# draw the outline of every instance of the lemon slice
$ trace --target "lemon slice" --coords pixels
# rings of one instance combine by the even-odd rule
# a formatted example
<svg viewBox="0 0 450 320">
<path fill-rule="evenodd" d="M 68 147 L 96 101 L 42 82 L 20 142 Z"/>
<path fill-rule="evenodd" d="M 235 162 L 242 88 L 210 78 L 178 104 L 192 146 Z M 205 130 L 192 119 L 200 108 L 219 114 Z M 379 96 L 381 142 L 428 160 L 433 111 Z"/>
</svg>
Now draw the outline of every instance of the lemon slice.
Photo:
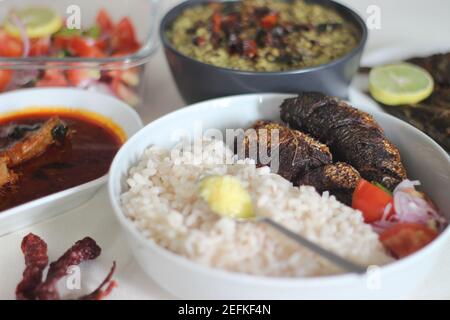
<svg viewBox="0 0 450 320">
<path fill-rule="evenodd" d="M 28 7 L 20 10 L 14 11 L 14 14 L 24 26 L 28 36 L 31 38 L 36 38 L 49 36 L 60 30 L 63 25 L 63 21 L 57 12 L 45 7 Z M 20 31 L 12 14 L 10 14 L 4 25 L 5 30 L 12 35 L 16 36 L 20 36 Z"/>
<path fill-rule="evenodd" d="M 373 68 L 369 76 L 370 92 L 376 100 L 384 104 L 393 106 L 398 105 L 411 104 L 415 104 L 429 97 L 433 91 L 434 87 L 434 81 L 431 75 L 425 69 L 409 63 L 400 63 Z"/>
</svg>

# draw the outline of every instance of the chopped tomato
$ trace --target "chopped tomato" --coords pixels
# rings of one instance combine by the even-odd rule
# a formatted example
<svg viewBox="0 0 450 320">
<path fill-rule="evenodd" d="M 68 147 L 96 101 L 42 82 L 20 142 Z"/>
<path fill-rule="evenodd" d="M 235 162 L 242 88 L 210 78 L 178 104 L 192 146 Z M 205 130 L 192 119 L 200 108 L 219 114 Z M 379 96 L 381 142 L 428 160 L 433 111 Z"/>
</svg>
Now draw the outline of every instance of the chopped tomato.
<svg viewBox="0 0 450 320">
<path fill-rule="evenodd" d="M 32 56 L 44 56 L 49 54 L 50 48 L 50 39 L 46 38 L 37 38 L 35 39 L 31 39 L 30 42 L 30 50 L 29 55 Z"/>
<path fill-rule="evenodd" d="M 114 31 L 112 36 L 111 43 L 112 47 L 115 52 L 128 53 L 128 54 L 136 52 L 140 48 L 140 44 L 137 40 L 136 34 L 133 26 L 129 18 L 123 18 L 116 27 Z"/>
<path fill-rule="evenodd" d="M 117 57 L 136 53 L 141 47 L 135 28 L 130 18 L 125 17 L 118 24 L 114 21 L 105 9 L 100 9 L 97 14 L 95 24 L 83 29 L 72 29 L 68 27 L 63 27 L 47 36 L 39 37 L 33 37 L 29 39 L 29 46 L 19 37 L 9 33 L 0 25 L 0 57 L 18 58 L 25 55 L 25 48 L 27 56 L 34 57 L 75 57 L 90 58 Z M 47 63 L 45 71 L 34 72 L 29 75 L 25 73 L 23 81 L 17 82 L 19 75 L 16 71 L 0 69 L 0 92 L 15 87 L 25 86 L 48 87 L 63 87 L 67 86 L 86 87 L 100 90 L 118 96 L 132 105 L 140 104 L 140 99 L 137 92 L 140 82 L 140 69 L 133 69 L 122 70 L 122 64 L 118 61 L 110 64 L 109 70 L 116 70 L 111 72 L 102 72 L 90 69 L 81 69 L 61 70 L 58 64 Z"/>
<path fill-rule="evenodd" d="M 93 69 L 73 69 L 67 71 L 67 77 L 71 85 L 76 86 L 80 86 L 87 82 L 87 81 L 94 80 L 99 80 L 101 75 L 99 70 Z"/>
<path fill-rule="evenodd" d="M 116 57 L 121 57 L 133 54 L 137 51 L 134 48 L 133 50 L 129 49 L 127 50 L 119 50 L 115 51 L 115 53 L 111 56 Z"/>
<path fill-rule="evenodd" d="M 0 92 L 3 92 L 7 87 L 11 81 L 13 76 L 13 71 L 11 70 L 1 70 L 0 68 Z"/>
<path fill-rule="evenodd" d="M 424 247 L 434 240 L 439 235 L 436 231 L 424 225 L 415 223 L 400 223 L 380 234 L 380 240 L 387 249 L 397 258 L 402 258 L 416 252 Z"/>
<path fill-rule="evenodd" d="M 57 49 L 68 50 L 71 42 L 73 38 L 73 36 L 57 35 L 56 34 L 53 38 L 53 44 Z"/>
<path fill-rule="evenodd" d="M 273 28 L 277 25 L 278 19 L 278 15 L 275 13 L 269 13 L 261 19 L 261 24 L 264 29 L 268 30 Z"/>
<path fill-rule="evenodd" d="M 125 83 L 130 86 L 138 86 L 140 82 L 139 69 L 135 68 L 133 69 L 124 70 L 121 75 L 121 80 Z"/>
<path fill-rule="evenodd" d="M 73 55 L 80 57 L 93 58 L 100 58 L 105 56 L 103 52 L 97 47 L 97 43 L 94 40 L 82 38 L 83 37 L 78 37 L 74 37 L 70 40 L 69 49 Z"/>
<path fill-rule="evenodd" d="M 44 74 L 43 78 L 36 83 L 36 87 L 65 87 L 69 85 L 69 84 L 63 72 L 63 71 L 56 69 L 47 69 Z"/>
<path fill-rule="evenodd" d="M 9 35 L 4 32 L 0 32 L 0 57 L 7 57 L 12 58 L 17 57 L 21 57 L 23 54 L 24 47 L 22 42 L 21 39 L 14 37 Z"/>
<path fill-rule="evenodd" d="M 120 78 L 116 77 L 118 78 L 113 79 L 112 86 L 112 88 L 117 97 L 129 104 L 131 106 L 135 107 L 139 105 L 140 104 L 140 100 L 139 96 L 126 85 L 122 82 Z"/>
<path fill-rule="evenodd" d="M 139 85 L 140 82 L 139 71 L 137 68 L 130 68 L 132 69 L 122 70 L 112 70 L 107 72 L 108 76 L 110 76 L 113 80 L 118 79 L 124 83 L 129 86 L 135 87 Z"/>
<path fill-rule="evenodd" d="M 58 49 L 63 50 L 69 50 L 73 55 L 83 57 L 103 57 L 104 55 L 103 50 L 106 50 L 108 43 L 106 39 L 96 39 L 98 40 L 84 38 L 79 36 L 70 35 L 56 35 L 53 39 L 53 46 Z"/>
<path fill-rule="evenodd" d="M 364 217 L 365 223 L 371 223 L 380 220 L 383 216 L 385 209 L 388 204 L 393 203 L 393 197 L 388 193 L 379 187 L 363 179 L 361 179 L 353 194 L 352 205 L 353 208 L 362 211 Z"/>
<path fill-rule="evenodd" d="M 108 49 L 109 41 L 108 43 L 107 39 L 96 39 L 95 41 L 95 45 L 103 52 Z"/>
<path fill-rule="evenodd" d="M 96 18 L 96 22 L 99 27 L 101 28 L 102 34 L 108 34 L 112 33 L 115 27 L 113 22 L 111 18 L 105 9 L 101 9 L 98 14 Z"/>
</svg>

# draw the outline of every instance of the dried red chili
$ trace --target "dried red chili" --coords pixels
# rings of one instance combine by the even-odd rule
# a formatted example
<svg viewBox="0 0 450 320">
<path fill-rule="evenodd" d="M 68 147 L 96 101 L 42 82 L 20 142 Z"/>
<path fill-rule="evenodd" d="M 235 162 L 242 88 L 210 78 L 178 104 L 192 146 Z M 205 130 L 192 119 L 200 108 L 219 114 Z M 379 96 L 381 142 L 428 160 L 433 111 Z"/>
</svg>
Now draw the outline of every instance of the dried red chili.
<svg viewBox="0 0 450 320">
<path fill-rule="evenodd" d="M 79 265 L 82 261 L 92 260 L 98 257 L 101 253 L 101 249 L 92 238 L 88 237 L 79 241 L 60 258 L 55 262 L 51 263 L 45 282 L 39 285 L 36 289 L 36 298 L 39 300 L 55 300 L 59 299 L 59 294 L 56 287 L 56 283 L 67 274 L 68 270 L 71 266 Z"/>
<path fill-rule="evenodd" d="M 97 258 L 101 254 L 101 249 L 92 238 L 87 237 L 77 242 L 56 261 L 50 264 L 46 279 L 42 282 L 43 271 L 48 264 L 47 247 L 46 243 L 42 239 L 30 233 L 22 242 L 22 250 L 25 256 L 26 269 L 23 274 L 24 278 L 18 286 L 16 290 L 16 295 L 17 299 L 39 300 L 58 300 L 60 297 L 56 287 L 57 282 L 66 275 L 70 267 L 77 265 L 85 261 Z M 92 293 L 79 299 L 88 300 L 99 300 L 109 295 L 116 285 L 111 279 L 117 265 L 114 263 L 107 277 L 98 288 Z M 107 286 L 105 290 L 102 289 Z"/>
<path fill-rule="evenodd" d="M 229 36 L 231 34 L 237 34 L 241 33 L 242 29 L 242 24 L 241 17 L 240 13 L 234 12 L 231 13 L 223 16 L 222 19 L 221 24 L 221 28 L 224 33 Z"/>
<path fill-rule="evenodd" d="M 47 244 L 42 239 L 31 233 L 22 240 L 21 248 L 25 258 L 25 263 L 26 267 L 23 273 L 23 280 L 18 285 L 16 289 L 16 300 L 35 300 L 35 288 L 41 283 L 44 269 L 45 269 L 48 263 Z"/>
<path fill-rule="evenodd" d="M 201 47 L 205 45 L 206 44 L 206 40 L 205 37 L 201 36 L 196 36 L 195 38 L 194 36 L 193 42 L 195 45 Z"/>
<path fill-rule="evenodd" d="M 227 45 L 229 54 L 235 54 L 242 55 L 244 51 L 243 42 L 241 38 L 236 34 L 231 34 L 228 38 L 228 40 Z"/>
<path fill-rule="evenodd" d="M 277 25 L 278 21 L 278 14 L 273 12 L 268 14 L 261 19 L 261 24 L 264 29 L 269 30 L 273 28 Z"/>
<path fill-rule="evenodd" d="M 105 279 L 97 289 L 92 292 L 92 293 L 82 297 L 78 299 L 81 300 L 101 300 L 109 295 L 112 291 L 117 285 L 117 283 L 116 282 L 111 280 L 116 268 L 116 263 L 114 262 L 112 267 L 109 273 Z M 106 285 L 106 289 L 104 291 L 103 289 Z"/>
<path fill-rule="evenodd" d="M 220 14 L 216 13 L 212 15 L 213 31 L 215 33 L 220 33 L 221 29 L 222 17 Z"/>
</svg>

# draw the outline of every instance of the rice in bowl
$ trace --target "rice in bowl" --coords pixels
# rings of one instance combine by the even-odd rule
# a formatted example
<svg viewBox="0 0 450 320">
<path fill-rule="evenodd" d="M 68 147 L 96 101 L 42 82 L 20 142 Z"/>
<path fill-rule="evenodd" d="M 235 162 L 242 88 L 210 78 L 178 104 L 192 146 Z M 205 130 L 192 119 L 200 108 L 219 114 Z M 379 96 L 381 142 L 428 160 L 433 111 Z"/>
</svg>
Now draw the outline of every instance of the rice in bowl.
<svg viewBox="0 0 450 320">
<path fill-rule="evenodd" d="M 338 274 L 342 271 L 327 261 L 261 224 L 238 222 L 215 215 L 200 198 L 197 191 L 199 181 L 206 176 L 217 175 L 230 175 L 236 177 L 248 191 L 252 198 L 256 214 L 269 217 L 326 248 L 363 265 L 382 265 L 392 261 L 370 226 L 364 223 L 361 213 L 346 206 L 327 194 L 321 196 L 311 187 L 295 187 L 281 176 L 271 173 L 269 167 L 257 168 L 253 160 L 237 160 L 232 151 L 223 142 L 204 138 L 201 142 L 202 148 L 198 155 L 190 142 L 180 143 L 171 150 L 154 146 L 147 149 L 138 164 L 130 169 L 127 181 L 129 189 L 121 195 L 121 203 L 126 215 L 135 222 L 139 230 L 147 237 L 160 246 L 205 266 L 254 275 L 276 277 L 299 277 Z"/>
</svg>

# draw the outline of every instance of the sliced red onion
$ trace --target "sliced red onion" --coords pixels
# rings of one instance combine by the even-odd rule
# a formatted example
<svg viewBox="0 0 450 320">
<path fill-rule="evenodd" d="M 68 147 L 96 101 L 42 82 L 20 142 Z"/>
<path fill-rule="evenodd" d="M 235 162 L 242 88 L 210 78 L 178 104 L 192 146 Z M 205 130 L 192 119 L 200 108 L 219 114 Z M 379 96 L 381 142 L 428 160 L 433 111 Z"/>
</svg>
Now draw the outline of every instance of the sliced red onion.
<svg viewBox="0 0 450 320">
<path fill-rule="evenodd" d="M 425 199 L 424 195 L 416 191 L 415 186 L 421 185 L 419 181 L 412 181 L 406 180 L 399 184 L 394 191 L 394 205 L 395 211 L 400 221 L 426 223 L 430 218 L 435 219 L 441 219 L 442 217 L 430 202 Z"/>
<path fill-rule="evenodd" d="M 380 234 L 386 230 L 392 227 L 397 223 L 396 221 L 395 214 L 392 213 L 393 206 L 390 202 L 384 210 L 383 216 L 380 220 L 373 223 L 372 226 L 375 232 L 379 233 Z"/>
<path fill-rule="evenodd" d="M 375 231 L 380 233 L 398 223 L 418 223 L 428 225 L 434 221 L 438 223 L 438 226 L 442 227 L 446 225 L 447 221 L 425 197 L 422 193 L 418 192 L 415 187 L 420 185 L 420 181 L 415 181 L 405 180 L 397 186 L 393 193 L 394 203 L 394 214 L 391 214 L 392 205 L 388 204 L 384 212 L 382 219 L 372 224 Z"/>
<path fill-rule="evenodd" d="M 393 208 L 392 204 L 391 203 L 387 203 L 389 204 L 385 207 L 383 214 L 383 216 L 381 220 L 385 220 L 387 221 L 391 212 L 391 211 Z"/>
<path fill-rule="evenodd" d="M 407 189 L 415 189 L 416 186 L 420 186 L 421 184 L 421 182 L 417 180 L 412 181 L 410 180 L 404 180 L 395 188 L 394 192 L 397 191 Z"/>
<path fill-rule="evenodd" d="M 30 40 L 26 31 L 26 28 L 24 24 L 20 19 L 15 13 L 10 14 L 13 21 L 12 21 L 19 31 L 21 39 L 23 43 L 23 58 L 28 57 L 29 53 L 30 53 L 31 45 Z"/>
<path fill-rule="evenodd" d="M 379 221 L 372 224 L 372 228 L 376 233 L 380 234 L 389 229 L 393 227 L 396 223 L 392 222 L 384 221 Z"/>
</svg>

